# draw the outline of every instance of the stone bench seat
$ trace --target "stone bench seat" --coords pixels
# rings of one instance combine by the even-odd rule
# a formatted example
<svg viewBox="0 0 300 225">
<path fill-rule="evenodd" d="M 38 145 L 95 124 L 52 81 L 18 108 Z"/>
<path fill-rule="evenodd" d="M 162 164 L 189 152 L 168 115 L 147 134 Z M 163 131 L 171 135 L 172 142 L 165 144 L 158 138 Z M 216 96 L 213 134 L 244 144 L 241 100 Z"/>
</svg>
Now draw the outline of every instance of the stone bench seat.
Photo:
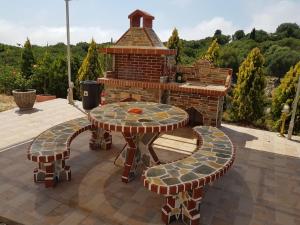
<svg viewBox="0 0 300 225">
<path fill-rule="evenodd" d="M 195 133 L 198 138 L 197 142 L 198 146 L 197 150 L 191 155 L 183 159 L 169 163 L 155 166 L 147 169 L 144 173 L 142 178 L 145 187 L 149 190 L 158 194 L 163 194 L 166 198 L 165 204 L 162 208 L 162 219 L 166 225 L 174 220 L 181 219 L 187 224 L 193 225 L 199 223 L 200 215 L 199 208 L 201 200 L 203 196 L 203 187 L 207 184 L 211 183 L 225 174 L 233 163 L 235 156 L 235 149 L 230 139 L 222 131 L 215 127 L 205 126 L 198 126 L 193 128 Z"/>
<path fill-rule="evenodd" d="M 45 187 L 52 187 L 55 185 L 56 181 L 64 178 L 67 180 L 71 180 L 71 171 L 69 166 L 65 165 L 65 160 L 69 158 L 70 154 L 70 146 L 73 139 L 78 135 L 83 132 L 87 130 L 91 130 L 92 126 L 87 118 L 85 117 L 71 120 L 57 125 L 45 131 L 35 138 L 31 144 L 28 151 L 27 156 L 29 160 L 33 161 L 38 163 L 38 168 L 34 169 L 34 182 L 45 182 Z"/>
</svg>

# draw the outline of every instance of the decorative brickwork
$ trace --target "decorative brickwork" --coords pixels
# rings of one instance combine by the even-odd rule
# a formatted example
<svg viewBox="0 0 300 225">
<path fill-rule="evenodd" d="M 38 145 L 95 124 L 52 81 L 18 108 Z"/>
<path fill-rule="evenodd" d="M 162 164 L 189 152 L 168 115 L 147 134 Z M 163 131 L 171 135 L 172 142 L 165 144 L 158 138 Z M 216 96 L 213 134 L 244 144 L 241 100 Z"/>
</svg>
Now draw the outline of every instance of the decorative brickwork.
<svg viewBox="0 0 300 225">
<path fill-rule="evenodd" d="M 133 88 L 130 86 L 118 87 L 110 86 L 106 86 L 105 91 L 106 95 L 105 99 L 107 104 L 108 103 L 113 103 L 115 102 L 122 101 L 129 98 L 133 99 L 136 101 L 138 101 L 159 102 L 159 92 L 157 89 L 137 88 Z"/>
<path fill-rule="evenodd" d="M 170 131 L 185 126 L 188 121 L 188 114 L 183 110 L 177 107 L 164 104 L 160 104 L 149 102 L 121 102 L 117 103 L 105 105 L 100 108 L 96 108 L 91 111 L 89 115 L 89 119 L 93 125 L 99 128 L 110 131 L 122 132 L 123 135 L 127 143 L 127 148 L 119 154 L 115 162 L 124 166 L 122 181 L 126 183 L 130 181 L 134 178 L 142 164 L 145 163 L 145 165 L 150 166 L 150 157 L 152 158 L 155 164 L 160 164 L 159 160 L 152 147 L 153 143 L 160 133 Z M 141 145 L 144 145 L 148 151 L 148 157 L 146 154 L 142 154 Z"/>
<path fill-rule="evenodd" d="M 65 161 L 70 157 L 70 146 L 75 137 L 81 133 L 88 130 L 92 130 L 92 136 L 90 145 L 93 149 L 93 150 L 102 148 L 109 149 L 111 145 L 111 136 L 109 132 L 98 129 L 91 125 L 87 118 L 83 117 L 68 121 L 57 125 L 47 130 L 36 137 L 30 146 L 26 157 L 30 160 L 38 163 L 38 168 L 34 169 L 34 182 L 44 182 L 46 187 L 54 187 L 58 181 L 65 179 L 69 181 L 71 178 L 71 171 L 70 166 L 65 165 Z"/>
<path fill-rule="evenodd" d="M 160 77 L 164 75 L 164 68 L 165 58 L 161 56 L 153 55 L 138 55 L 134 54 L 128 55 L 123 54 L 121 55 L 115 55 L 115 73 L 117 79 L 136 80 L 141 81 L 158 82 L 160 81 Z"/>
<path fill-rule="evenodd" d="M 222 96 L 209 96 L 194 94 L 175 91 L 171 91 L 170 94 L 170 99 L 169 104 L 179 107 L 188 111 L 188 109 L 193 108 L 200 112 L 203 118 L 203 122 L 199 124 L 214 126 L 220 126 L 221 124 L 222 113 L 223 101 L 224 97 Z"/>
<path fill-rule="evenodd" d="M 215 67 L 209 62 L 205 60 L 199 60 L 192 66 L 179 66 L 177 67 L 177 71 L 183 73 L 187 82 L 197 82 L 201 84 L 202 85 L 223 85 L 221 86 L 229 87 L 231 82 L 232 69 L 224 68 L 219 68 Z"/>
<path fill-rule="evenodd" d="M 209 62 L 201 59 L 192 66 L 175 66 L 174 54 L 176 54 L 176 50 L 166 48 L 157 36 L 152 28 L 154 17 L 148 13 L 138 9 L 129 15 L 130 23 L 130 27 L 112 47 L 99 49 L 103 54 L 113 54 L 113 71 L 107 71 L 105 78 L 98 79 L 99 83 L 104 84 L 106 93 L 106 102 L 111 103 L 121 101 L 128 99 L 139 101 L 148 101 L 169 104 L 180 107 L 188 112 L 191 120 L 189 124 L 198 125 L 205 125 L 220 126 L 222 117 L 224 97 L 230 88 L 232 69 L 220 68 L 215 67 Z M 174 83 L 176 71 L 182 73 L 185 83 Z M 143 19 L 143 27 L 141 27 L 141 19 Z"/>
<path fill-rule="evenodd" d="M 213 182 L 223 176 L 233 164 L 235 157 L 235 149 L 230 139 L 220 130 L 214 127 L 206 126 L 194 127 L 194 131 L 198 138 L 197 143 L 199 147 L 191 156 L 170 163 L 153 166 L 145 171 L 143 177 L 144 186 L 149 190 L 158 194 L 164 195 L 166 199 L 162 209 L 162 220 L 167 225 L 176 220 L 182 220 L 189 225 L 195 225 L 199 224 L 200 214 L 200 205 L 203 195 L 203 188 L 204 186 Z"/>
</svg>

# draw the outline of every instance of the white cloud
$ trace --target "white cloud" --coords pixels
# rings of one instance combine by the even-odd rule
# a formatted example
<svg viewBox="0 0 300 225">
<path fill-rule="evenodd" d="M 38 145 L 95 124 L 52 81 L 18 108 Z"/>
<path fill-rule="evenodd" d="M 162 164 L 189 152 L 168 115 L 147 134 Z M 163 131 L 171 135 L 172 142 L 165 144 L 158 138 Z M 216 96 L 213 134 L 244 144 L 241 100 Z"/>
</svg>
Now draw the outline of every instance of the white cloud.
<svg viewBox="0 0 300 225">
<path fill-rule="evenodd" d="M 56 27 L 38 26 L 32 27 L 19 24 L 12 23 L 5 20 L 0 20 L 0 43 L 3 43 L 15 45 L 19 43 L 23 44 L 28 36 L 32 44 L 45 45 L 48 43 L 51 44 L 55 44 L 59 42 L 66 42 L 66 27 Z M 84 41 L 89 42 L 93 36 L 94 40 L 100 43 L 110 41 L 111 37 L 115 40 L 119 37 L 122 33 L 115 30 L 105 30 L 98 27 L 81 27 L 75 26 L 70 28 L 71 43 L 76 43 Z"/>
<path fill-rule="evenodd" d="M 231 21 L 228 21 L 221 17 L 215 17 L 210 20 L 206 20 L 202 21 L 197 25 L 194 27 L 188 27 L 178 28 L 180 37 L 187 40 L 195 40 L 203 38 L 210 36 L 212 36 L 217 29 L 221 30 L 223 34 L 230 35 L 234 33 L 237 29 L 233 24 Z M 158 35 L 160 36 L 161 40 L 168 40 L 169 36 L 170 36 L 172 31 L 170 30 L 165 30 L 161 31 L 158 31 Z"/>
<path fill-rule="evenodd" d="M 292 1 L 279 1 L 260 10 L 252 16 L 252 22 L 251 22 L 249 27 L 245 28 L 248 32 L 254 27 L 258 29 L 262 29 L 269 32 L 274 32 L 279 24 L 286 22 L 294 22 L 299 24 L 300 22 L 300 2 Z"/>
</svg>

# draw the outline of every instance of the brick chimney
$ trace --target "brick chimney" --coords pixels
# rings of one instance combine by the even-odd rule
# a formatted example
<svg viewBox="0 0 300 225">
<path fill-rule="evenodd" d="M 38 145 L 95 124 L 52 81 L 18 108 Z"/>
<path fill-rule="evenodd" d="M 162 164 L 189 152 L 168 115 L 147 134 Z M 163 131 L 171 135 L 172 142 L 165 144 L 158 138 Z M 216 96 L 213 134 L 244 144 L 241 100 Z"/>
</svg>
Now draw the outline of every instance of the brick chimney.
<svg viewBox="0 0 300 225">
<path fill-rule="evenodd" d="M 141 10 L 135 10 L 135 11 L 128 16 L 128 17 L 130 20 L 130 28 L 135 27 L 141 27 L 141 23 L 141 19 L 142 17 L 142 22 L 143 26 L 142 27 L 145 28 L 152 28 L 153 24 L 154 17 L 148 13 Z"/>
</svg>

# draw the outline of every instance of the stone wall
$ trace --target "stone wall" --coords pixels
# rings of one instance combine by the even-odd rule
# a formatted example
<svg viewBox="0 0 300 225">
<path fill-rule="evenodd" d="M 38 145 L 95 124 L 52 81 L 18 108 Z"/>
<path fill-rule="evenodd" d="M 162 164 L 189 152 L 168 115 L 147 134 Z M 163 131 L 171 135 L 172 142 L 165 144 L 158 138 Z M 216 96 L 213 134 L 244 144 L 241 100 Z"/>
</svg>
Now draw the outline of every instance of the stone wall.
<svg viewBox="0 0 300 225">
<path fill-rule="evenodd" d="M 126 99 L 132 99 L 136 101 L 142 101 L 159 102 L 159 98 L 160 94 L 159 95 L 159 90 L 155 89 L 140 88 L 124 87 L 110 86 L 106 85 L 105 88 L 105 102 L 108 103 L 112 103 L 122 101 Z"/>
<path fill-rule="evenodd" d="M 203 60 L 199 60 L 192 66 L 179 66 L 177 67 L 177 71 L 183 73 L 186 81 L 189 82 L 198 82 L 202 84 L 209 85 L 222 85 L 226 86 L 230 85 L 231 79 L 232 70 L 227 68 L 218 68 L 213 66 L 209 61 Z"/>
<path fill-rule="evenodd" d="M 196 125 L 202 125 L 221 126 L 222 112 L 224 97 L 220 96 L 206 96 L 195 94 L 180 92 L 175 91 L 171 91 L 170 94 L 169 100 L 169 104 L 179 107 L 189 112 L 193 108 L 201 114 L 203 121 L 198 124 L 193 124 Z M 190 117 L 192 117 L 191 114 Z"/>
</svg>

